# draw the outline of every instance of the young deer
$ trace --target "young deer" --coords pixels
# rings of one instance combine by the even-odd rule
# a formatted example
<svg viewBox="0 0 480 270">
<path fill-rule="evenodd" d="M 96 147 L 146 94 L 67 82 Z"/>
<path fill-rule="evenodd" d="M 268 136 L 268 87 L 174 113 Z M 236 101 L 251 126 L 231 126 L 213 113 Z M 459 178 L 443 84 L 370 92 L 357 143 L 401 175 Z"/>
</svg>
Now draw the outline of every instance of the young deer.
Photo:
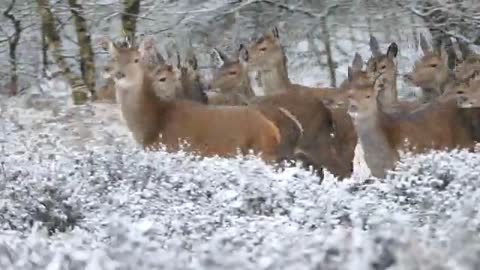
<svg viewBox="0 0 480 270">
<path fill-rule="evenodd" d="M 281 138 L 277 127 L 258 111 L 247 107 L 212 107 L 191 101 L 163 100 L 156 97 L 153 79 L 146 66 L 140 61 L 145 52 L 136 48 L 119 48 L 110 41 L 108 49 L 113 60 L 113 71 L 118 101 L 125 121 L 135 140 L 146 149 L 157 148 L 160 144 L 164 144 L 169 152 L 179 150 L 182 139 L 189 143 L 186 149 L 204 156 L 218 155 L 227 157 L 236 155 L 238 148 L 244 153 L 250 150 L 261 153 L 261 157 L 266 161 L 275 161 L 276 157 L 275 152 Z"/>
<path fill-rule="evenodd" d="M 235 60 L 229 58 L 228 56 L 218 49 L 214 49 L 217 61 L 217 68 L 214 73 L 212 81 L 209 86 L 211 94 L 211 98 L 209 98 L 209 104 L 236 105 L 244 105 L 248 104 L 248 100 L 256 96 L 251 86 L 249 77 L 248 76 L 248 71 L 242 57 L 237 56 Z M 217 93 L 212 93 L 213 91 L 217 91 Z"/>
<path fill-rule="evenodd" d="M 396 43 L 391 43 L 388 48 L 385 54 L 381 52 L 380 47 L 377 40 L 374 36 L 370 36 L 370 41 L 369 43 L 372 54 L 371 58 L 367 61 L 367 73 L 371 81 L 372 81 L 380 75 L 385 74 L 383 75 L 385 82 L 385 90 L 379 98 L 381 103 L 386 106 L 391 105 L 397 103 L 398 97 L 396 81 L 397 79 L 397 66 L 395 60 L 398 53 L 398 47 Z"/>
<path fill-rule="evenodd" d="M 381 75 L 371 86 L 363 88 L 353 88 L 349 90 L 349 101 L 348 112 L 352 119 L 365 155 L 365 160 L 374 177 L 384 178 L 387 170 L 393 169 L 399 158 L 398 150 L 408 150 L 415 153 L 420 153 L 432 149 L 442 150 L 447 149 L 453 149 L 458 147 L 473 148 L 473 142 L 469 131 L 458 111 L 455 101 L 441 102 L 433 102 L 414 112 L 387 113 L 382 110 L 378 99 L 380 92 L 385 91 L 386 79 Z"/>
<path fill-rule="evenodd" d="M 455 76 L 457 80 L 464 82 L 469 81 L 480 74 L 480 55 L 472 51 L 467 45 L 462 42 L 458 42 L 458 52 L 456 49 L 455 54 L 456 57 L 455 62 Z"/>
<path fill-rule="evenodd" d="M 205 92 L 206 87 L 202 81 L 198 69 L 198 62 L 196 57 L 192 48 L 189 48 L 188 50 L 183 64 L 181 66 L 181 62 L 180 55 L 177 49 L 177 58 L 179 62 L 180 75 L 181 84 L 183 91 L 184 98 L 192 100 L 200 103 L 207 104 L 208 100 L 207 96 Z"/>
<path fill-rule="evenodd" d="M 404 79 L 416 86 L 421 88 L 422 92 L 422 96 L 421 101 L 425 103 L 430 102 L 447 91 L 450 91 L 450 88 L 454 87 L 454 78 L 450 74 L 447 63 L 448 59 L 448 55 L 447 52 L 443 46 L 433 51 L 423 35 L 420 35 L 420 44 L 423 51 L 424 55 L 420 60 L 416 62 L 411 72 L 404 75 Z"/>
<path fill-rule="evenodd" d="M 348 67 L 347 79 L 346 79 L 340 84 L 339 89 L 340 90 L 344 91 L 348 89 L 352 83 L 358 84 L 361 85 L 367 85 L 371 84 L 371 80 L 368 73 L 365 71 L 363 71 L 363 64 L 364 66 L 363 60 L 360 54 L 356 53 L 355 54 L 351 66 Z"/>
<path fill-rule="evenodd" d="M 94 101 L 101 102 L 116 103 L 115 92 L 115 88 L 114 81 L 111 75 L 112 64 L 113 64 L 111 60 L 108 60 L 106 64 L 103 69 L 102 76 L 105 80 L 106 80 L 105 85 L 100 88 L 100 91 L 97 92 L 96 100 Z"/>
<path fill-rule="evenodd" d="M 332 116 L 320 100 L 313 98 L 307 93 L 293 91 L 258 97 L 250 98 L 249 104 L 259 110 L 276 124 L 280 129 L 283 142 L 284 153 L 291 153 L 293 147 L 294 157 L 302 159 L 307 165 L 311 165 L 316 169 L 320 171 L 322 167 L 326 168 L 336 176 L 340 178 L 350 177 L 353 167 L 352 163 L 356 139 L 350 152 L 350 144 L 340 140 L 341 136 L 337 136 L 332 121 Z M 245 65 L 241 63 L 241 56 L 239 60 L 227 60 L 216 72 L 211 85 L 220 89 L 220 93 L 247 93 L 251 91 L 249 78 Z M 297 142 L 295 138 L 298 131 L 295 127 L 296 122 L 303 134 Z M 223 59 L 228 59 L 224 54 Z M 336 134 L 333 138 L 330 134 Z"/>
</svg>

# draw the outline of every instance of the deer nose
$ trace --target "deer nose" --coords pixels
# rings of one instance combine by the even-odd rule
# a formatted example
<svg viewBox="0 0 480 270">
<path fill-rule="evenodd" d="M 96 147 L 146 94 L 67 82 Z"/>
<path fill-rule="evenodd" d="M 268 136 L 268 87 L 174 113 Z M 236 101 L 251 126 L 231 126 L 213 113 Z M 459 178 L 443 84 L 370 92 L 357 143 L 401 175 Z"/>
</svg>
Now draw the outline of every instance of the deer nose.
<svg viewBox="0 0 480 270">
<path fill-rule="evenodd" d="M 468 98 L 464 96 L 459 96 L 458 99 L 459 103 L 463 103 L 467 102 Z"/>
<path fill-rule="evenodd" d="M 405 74 L 404 75 L 403 77 L 405 80 L 412 81 L 412 79 L 413 79 L 411 74 L 409 73 Z"/>
<path fill-rule="evenodd" d="M 125 77 L 125 74 L 122 72 L 119 71 L 115 73 L 116 80 L 117 79 L 121 79 Z"/>
</svg>

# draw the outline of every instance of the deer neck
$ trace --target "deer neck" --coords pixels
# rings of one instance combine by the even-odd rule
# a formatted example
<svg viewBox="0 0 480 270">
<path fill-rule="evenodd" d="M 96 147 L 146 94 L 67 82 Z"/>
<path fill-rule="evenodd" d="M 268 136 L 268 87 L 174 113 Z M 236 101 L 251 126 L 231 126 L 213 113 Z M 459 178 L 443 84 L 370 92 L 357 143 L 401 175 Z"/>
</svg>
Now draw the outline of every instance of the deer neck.
<svg viewBox="0 0 480 270">
<path fill-rule="evenodd" d="M 244 97 L 251 98 L 255 96 L 255 93 L 252 87 L 250 79 L 248 75 L 248 73 L 246 73 L 240 83 L 237 90 L 237 93 L 241 93 L 246 96 Z"/>
<path fill-rule="evenodd" d="M 149 142 L 157 138 L 163 126 L 163 122 L 166 111 L 172 102 L 160 100 L 155 94 L 153 86 L 153 81 L 144 73 L 143 78 L 135 83 L 131 84 L 128 88 L 124 88 L 117 86 L 117 96 L 121 109 L 122 114 L 127 126 L 132 133 L 135 140 L 139 143 L 145 145 Z"/>
<path fill-rule="evenodd" d="M 382 103 L 382 105 L 386 106 L 390 106 L 396 103 L 397 103 L 398 99 L 397 87 L 396 82 L 396 74 L 394 71 L 393 74 L 388 74 L 388 76 L 386 76 L 386 80 L 387 88 L 381 93 L 381 97 L 379 97 Z"/>
<path fill-rule="evenodd" d="M 454 79 L 453 75 L 449 74 L 445 79 L 438 81 L 434 87 L 426 88 L 422 88 L 423 97 L 423 101 L 425 102 L 429 102 L 433 100 L 447 91 L 449 87 L 453 87 Z"/>
<path fill-rule="evenodd" d="M 392 149 L 382 122 L 383 117 L 383 113 L 377 108 L 371 115 L 352 119 L 361 145 L 363 149 L 366 163 L 370 169 L 373 176 L 383 178 L 386 171 L 394 168 L 395 163 L 398 159 L 398 154 L 395 149 Z"/>
<path fill-rule="evenodd" d="M 270 69 L 268 69 L 261 71 L 261 78 L 262 86 L 266 95 L 281 91 L 284 91 L 290 87 L 291 83 L 289 79 L 286 64 L 283 59 L 282 61 Z"/>
</svg>

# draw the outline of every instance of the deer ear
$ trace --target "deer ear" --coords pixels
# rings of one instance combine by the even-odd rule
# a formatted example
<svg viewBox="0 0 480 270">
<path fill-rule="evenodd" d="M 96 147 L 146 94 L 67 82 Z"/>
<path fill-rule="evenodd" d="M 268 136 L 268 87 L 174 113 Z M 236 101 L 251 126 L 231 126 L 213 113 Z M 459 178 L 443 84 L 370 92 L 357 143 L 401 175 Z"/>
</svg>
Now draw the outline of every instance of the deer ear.
<svg viewBox="0 0 480 270">
<path fill-rule="evenodd" d="M 387 57 L 391 58 L 395 58 L 397 56 L 398 52 L 399 48 L 398 50 L 398 45 L 394 42 L 392 42 L 389 46 L 387 50 Z"/>
<path fill-rule="evenodd" d="M 277 39 L 279 38 L 279 32 L 277 27 L 275 26 L 272 30 L 273 37 Z"/>
<path fill-rule="evenodd" d="M 448 65 L 449 55 L 447 49 L 446 50 L 445 46 L 441 46 L 438 51 L 439 51 L 439 55 L 441 58 L 443 62 L 447 67 Z"/>
<path fill-rule="evenodd" d="M 98 40 L 98 44 L 100 47 L 101 48 L 105 51 L 109 52 L 109 47 L 110 39 L 106 37 L 103 37 Z"/>
<path fill-rule="evenodd" d="M 221 67 L 226 63 L 229 61 L 229 60 L 226 54 L 225 54 L 220 50 L 218 48 L 214 48 L 212 52 L 212 58 L 213 62 L 216 67 Z"/>
<path fill-rule="evenodd" d="M 189 48 L 187 52 L 186 59 L 186 65 L 187 65 L 193 70 L 197 70 L 198 68 L 198 62 L 195 54 L 193 50 L 193 48 Z"/>
<path fill-rule="evenodd" d="M 238 53 L 238 59 L 240 63 L 244 66 L 246 66 L 248 62 L 249 56 L 248 51 L 244 45 L 242 44 L 241 43 Z"/>
<path fill-rule="evenodd" d="M 349 82 L 352 82 L 353 80 L 353 72 L 354 74 L 353 68 L 349 66 L 348 69 L 347 74 L 347 78 Z"/>
<path fill-rule="evenodd" d="M 143 43 L 143 47 L 145 50 L 149 50 L 153 48 L 155 44 L 155 40 L 153 36 L 146 36 L 144 39 Z"/>
<path fill-rule="evenodd" d="M 112 40 L 108 39 L 107 44 L 107 50 L 112 57 L 117 57 L 118 55 L 118 49 L 114 42 Z"/>
<path fill-rule="evenodd" d="M 353 61 L 352 62 L 352 69 L 355 71 L 361 71 L 363 67 L 363 60 L 360 54 L 357 52 L 354 57 Z"/>
<path fill-rule="evenodd" d="M 429 44 L 424 35 L 422 34 L 420 34 L 420 46 L 424 54 L 425 55 L 426 55 L 431 53 L 431 49 Z"/>
<path fill-rule="evenodd" d="M 264 38 L 267 39 L 275 40 L 279 39 L 279 35 L 278 30 L 275 26 L 272 30 L 268 31 L 264 34 Z"/>
<path fill-rule="evenodd" d="M 370 37 L 370 39 L 369 44 L 372 55 L 376 57 L 377 56 L 381 55 L 381 53 L 378 41 L 372 34 Z"/>
</svg>

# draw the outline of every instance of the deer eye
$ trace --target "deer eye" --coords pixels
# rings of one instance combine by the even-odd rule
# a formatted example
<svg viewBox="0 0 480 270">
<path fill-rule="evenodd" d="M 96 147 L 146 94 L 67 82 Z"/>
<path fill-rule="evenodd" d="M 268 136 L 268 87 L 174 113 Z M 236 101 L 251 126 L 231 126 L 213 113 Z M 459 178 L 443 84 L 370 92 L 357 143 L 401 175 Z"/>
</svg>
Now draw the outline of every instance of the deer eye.
<svg viewBox="0 0 480 270">
<path fill-rule="evenodd" d="M 372 96 L 369 95 L 367 95 L 366 98 L 368 99 Z"/>
<path fill-rule="evenodd" d="M 139 63 L 139 59 L 137 57 L 135 60 L 134 58 L 134 63 Z"/>
<path fill-rule="evenodd" d="M 158 79 L 158 81 L 163 82 L 167 81 L 166 80 L 166 77 L 161 77 L 163 78 Z"/>
<path fill-rule="evenodd" d="M 461 91 L 457 91 L 457 94 L 461 94 L 460 95 L 464 94 L 464 91 L 460 90 Z"/>
<path fill-rule="evenodd" d="M 235 71 L 229 71 L 228 74 L 231 75 L 235 75 L 238 73 Z"/>
<path fill-rule="evenodd" d="M 261 46 L 260 51 L 264 52 L 268 49 L 266 47 L 262 47 Z"/>
<path fill-rule="evenodd" d="M 435 68 L 437 67 L 437 64 L 430 64 L 430 67 Z"/>
<path fill-rule="evenodd" d="M 382 65 L 381 68 L 381 69 L 385 69 L 386 67 L 386 65 Z"/>
</svg>

